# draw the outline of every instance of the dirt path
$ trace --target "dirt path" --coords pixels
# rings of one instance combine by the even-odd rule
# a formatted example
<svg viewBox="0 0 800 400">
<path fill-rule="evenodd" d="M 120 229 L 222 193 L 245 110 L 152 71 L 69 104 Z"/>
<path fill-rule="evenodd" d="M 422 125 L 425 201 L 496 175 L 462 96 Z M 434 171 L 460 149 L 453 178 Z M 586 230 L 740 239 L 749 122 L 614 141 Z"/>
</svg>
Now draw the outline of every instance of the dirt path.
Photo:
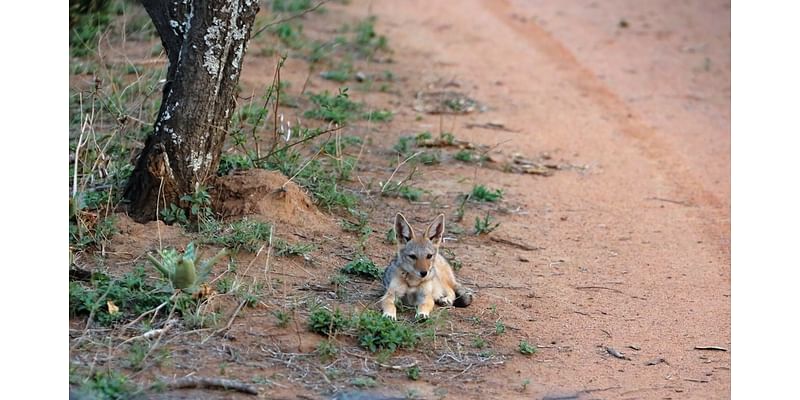
<svg viewBox="0 0 800 400">
<path fill-rule="evenodd" d="M 730 349 L 730 7 L 723 2 L 699 2 L 695 4 L 608 2 L 590 4 L 536 3 L 500 1 L 376 2 L 370 6 L 383 32 L 391 38 L 400 75 L 419 77 L 407 84 L 418 91 L 437 79 L 449 80 L 488 105 L 488 110 L 452 120 L 459 138 L 499 147 L 504 153 L 550 154 L 553 158 L 589 167 L 583 171 L 567 171 L 548 178 L 515 175 L 479 169 L 475 180 L 506 190 L 506 200 L 527 212 L 504 216 L 499 234 L 543 248 L 532 252 L 501 246 L 452 246 L 466 264 L 460 274 L 466 281 L 483 286 L 508 286 L 480 290 L 476 307 L 495 305 L 514 335 L 506 335 L 504 345 L 514 349 L 520 337 L 545 345 L 534 358 L 514 357 L 504 368 L 485 373 L 475 388 L 482 398 L 517 397 L 523 382 L 532 396 L 578 395 L 582 398 L 726 398 L 730 396 L 730 352 L 695 350 L 695 346 L 717 345 Z M 453 166 L 427 175 L 427 186 L 443 188 L 467 187 L 462 178 L 472 178 L 472 168 Z M 467 123 L 500 122 L 516 132 L 464 128 Z M 630 360 L 611 357 L 606 346 L 623 352 Z M 431 129 L 425 120 L 408 129 Z M 647 361 L 665 359 L 657 365 L 646 365 Z M 350 8 L 368 10 L 357 2 Z"/>
</svg>

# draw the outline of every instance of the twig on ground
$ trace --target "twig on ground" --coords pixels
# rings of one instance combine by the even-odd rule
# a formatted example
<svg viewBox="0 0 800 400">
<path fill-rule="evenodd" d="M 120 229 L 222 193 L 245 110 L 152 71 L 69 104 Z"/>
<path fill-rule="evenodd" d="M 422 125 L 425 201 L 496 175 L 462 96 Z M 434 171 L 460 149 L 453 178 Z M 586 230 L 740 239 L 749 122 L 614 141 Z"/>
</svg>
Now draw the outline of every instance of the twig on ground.
<svg viewBox="0 0 800 400">
<path fill-rule="evenodd" d="M 649 197 L 645 199 L 648 200 L 652 200 L 666 202 L 681 205 L 688 207 L 694 207 L 694 204 L 685 201 L 673 200 L 664 198 L 656 197 Z"/>
<path fill-rule="evenodd" d="M 416 360 L 411 363 L 406 365 L 389 365 L 381 363 L 376 361 L 377 362 L 375 363 L 384 368 L 396 370 L 403 370 L 414 367 L 415 366 L 419 364 Z"/>
<path fill-rule="evenodd" d="M 210 338 L 215 336 L 220 333 L 224 332 L 230 329 L 235 319 L 247 301 L 246 300 L 242 300 L 232 315 L 225 327 L 219 329 L 215 331 L 207 337 L 201 341 L 201 344 L 206 342 Z"/>
<path fill-rule="evenodd" d="M 728 351 L 727 349 L 722 347 L 716 346 L 695 346 L 694 349 L 697 350 L 705 350 L 724 351 Z"/>
<path fill-rule="evenodd" d="M 600 286 L 577 286 L 576 289 L 581 290 L 600 289 L 607 290 L 622 294 L 626 294 L 625 293 L 617 289 Z"/>
<path fill-rule="evenodd" d="M 529 251 L 541 250 L 543 248 L 538 246 L 533 246 L 508 239 L 494 236 L 490 236 L 490 240 L 500 243 L 519 248 L 524 250 Z"/>
<path fill-rule="evenodd" d="M 205 389 L 214 389 L 231 390 L 254 395 L 258 395 L 258 390 L 254 387 L 245 383 L 233 380 L 218 378 L 191 376 L 186 376 L 188 377 L 179 378 L 166 383 L 166 388 L 171 390 L 182 389 L 192 389 L 196 388 Z"/>
<path fill-rule="evenodd" d="M 381 189 L 380 193 L 384 193 L 388 186 L 399 169 L 403 165 L 410 160 L 422 153 L 421 151 L 415 153 L 399 163 L 392 173 L 387 181 L 382 185 L 381 184 Z"/>
</svg>

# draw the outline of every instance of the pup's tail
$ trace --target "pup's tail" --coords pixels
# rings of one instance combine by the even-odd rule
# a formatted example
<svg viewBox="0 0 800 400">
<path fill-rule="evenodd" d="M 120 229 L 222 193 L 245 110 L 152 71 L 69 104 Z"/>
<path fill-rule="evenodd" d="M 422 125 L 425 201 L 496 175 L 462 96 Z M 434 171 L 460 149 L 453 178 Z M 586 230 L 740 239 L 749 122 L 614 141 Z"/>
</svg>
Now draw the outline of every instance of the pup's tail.
<svg viewBox="0 0 800 400">
<path fill-rule="evenodd" d="M 455 289 L 456 298 L 452 304 L 456 307 L 467 307 L 472 303 L 473 297 L 472 293 L 468 291 L 462 286 Z"/>
</svg>

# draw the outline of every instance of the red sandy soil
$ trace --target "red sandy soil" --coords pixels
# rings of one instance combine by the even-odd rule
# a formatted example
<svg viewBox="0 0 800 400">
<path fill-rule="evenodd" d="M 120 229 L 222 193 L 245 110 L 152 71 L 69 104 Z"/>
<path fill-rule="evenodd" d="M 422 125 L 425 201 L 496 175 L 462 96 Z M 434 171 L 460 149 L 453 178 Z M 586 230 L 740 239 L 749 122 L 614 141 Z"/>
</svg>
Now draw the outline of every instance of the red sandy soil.
<svg viewBox="0 0 800 400">
<path fill-rule="evenodd" d="M 716 345 L 730 349 L 730 3 L 722 1 L 669 2 L 665 1 L 537 2 L 495 0 L 446 2 L 409 1 L 373 3 L 371 9 L 378 16 L 379 26 L 391 39 L 398 65 L 419 89 L 436 78 L 451 79 L 488 105 L 488 111 L 463 117 L 457 124 L 499 122 L 519 132 L 457 128 L 457 137 L 490 145 L 501 143 L 500 150 L 530 154 L 546 153 L 590 166 L 584 173 L 561 173 L 546 179 L 479 170 L 476 180 L 504 188 L 508 201 L 524 205 L 527 214 L 507 216 L 502 224 L 503 234 L 543 248 L 528 257 L 531 262 L 521 262 L 514 248 L 455 248 L 466 260 L 461 276 L 483 285 L 523 285 L 530 290 L 484 289 L 478 306 L 497 301 L 502 316 L 536 343 L 548 343 L 535 358 L 514 357 L 503 369 L 489 372 L 474 398 L 527 397 L 511 390 L 530 378 L 529 393 L 535 398 L 582 392 L 581 398 L 730 398 L 730 352 L 696 351 L 695 346 Z M 441 176 L 428 176 L 431 185 L 451 185 L 464 171 L 449 167 Z M 613 358 L 604 347 L 620 350 L 631 360 Z M 668 362 L 648 366 L 645 362 L 660 358 Z"/>
</svg>

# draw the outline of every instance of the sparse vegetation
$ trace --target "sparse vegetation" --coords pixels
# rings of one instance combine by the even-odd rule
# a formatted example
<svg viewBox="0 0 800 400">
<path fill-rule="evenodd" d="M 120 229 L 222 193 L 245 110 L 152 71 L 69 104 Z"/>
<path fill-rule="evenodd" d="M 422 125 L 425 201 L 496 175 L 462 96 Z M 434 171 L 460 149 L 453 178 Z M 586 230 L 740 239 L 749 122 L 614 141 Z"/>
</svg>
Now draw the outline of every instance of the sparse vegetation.
<svg viewBox="0 0 800 400">
<path fill-rule="evenodd" d="M 493 219 L 488 213 L 482 218 L 476 216 L 474 228 L 476 236 L 477 235 L 487 234 L 490 233 L 499 227 L 500 223 L 493 223 Z"/>
<path fill-rule="evenodd" d="M 538 350 L 536 346 L 530 344 L 526 341 L 525 340 L 521 340 L 518 347 L 519 352 L 524 355 L 530 355 L 535 354 Z"/>
<path fill-rule="evenodd" d="M 223 227 L 207 232 L 207 243 L 218 245 L 233 249 L 236 251 L 243 250 L 249 252 L 256 252 L 262 246 L 269 242 L 272 230 L 271 225 L 267 223 L 248 218 L 243 219 L 231 222 Z"/>
<path fill-rule="evenodd" d="M 93 272 L 88 282 L 69 281 L 69 316 L 87 316 L 92 315 L 92 322 L 103 326 L 107 326 L 133 318 L 144 312 L 154 308 L 163 303 L 168 301 L 172 293 L 164 287 L 159 287 L 147 281 L 145 269 L 141 266 L 117 279 L 100 272 Z M 110 303 L 114 307 L 109 307 Z"/>
<path fill-rule="evenodd" d="M 420 379 L 420 370 L 418 366 L 414 366 L 409 368 L 406 370 L 406 376 L 410 379 L 415 381 Z"/>
<path fill-rule="evenodd" d="M 286 311 L 280 310 L 276 310 L 272 312 L 275 317 L 277 322 L 277 326 L 281 328 L 286 328 L 291 320 L 291 314 L 287 313 Z"/>
<path fill-rule="evenodd" d="M 345 265 L 341 270 L 341 272 L 352 275 L 355 275 L 367 278 L 373 280 L 380 280 L 383 274 L 383 273 L 367 256 L 359 256 L 359 257 Z"/>
<path fill-rule="evenodd" d="M 404 323 L 385 318 L 379 313 L 373 310 L 367 310 L 360 315 L 358 322 L 358 341 L 360 346 L 372 352 L 385 349 L 392 352 L 400 348 L 412 348 L 416 345 L 418 338 L 413 329 Z"/>
<path fill-rule="evenodd" d="M 486 187 L 482 185 L 475 185 L 472 190 L 470 198 L 476 201 L 483 202 L 496 202 L 503 198 L 503 193 L 501 189 L 497 189 L 493 190 Z"/>
<path fill-rule="evenodd" d="M 325 336 L 333 336 L 348 329 L 352 324 L 349 318 L 342 314 L 341 310 L 337 308 L 332 312 L 324 308 L 318 308 L 312 312 L 309 318 L 309 329 L 314 332 L 318 333 Z"/>
</svg>

